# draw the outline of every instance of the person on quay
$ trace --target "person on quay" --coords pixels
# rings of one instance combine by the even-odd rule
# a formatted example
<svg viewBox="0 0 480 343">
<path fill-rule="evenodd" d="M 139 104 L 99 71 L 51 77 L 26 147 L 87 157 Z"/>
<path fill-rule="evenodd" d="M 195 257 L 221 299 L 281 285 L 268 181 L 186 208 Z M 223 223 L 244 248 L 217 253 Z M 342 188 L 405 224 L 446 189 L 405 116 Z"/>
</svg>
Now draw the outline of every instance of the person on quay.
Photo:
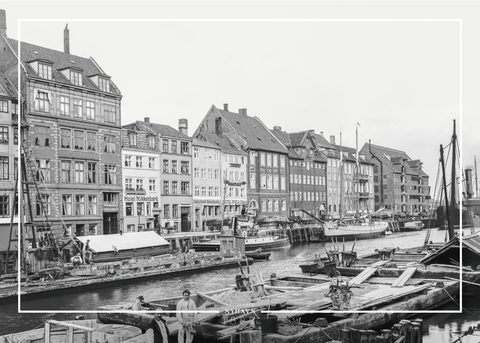
<svg viewBox="0 0 480 343">
<path fill-rule="evenodd" d="M 178 343 L 190 343 L 193 341 L 194 333 L 194 325 L 198 324 L 198 318 L 196 310 L 196 305 L 194 301 L 190 299 L 190 292 L 187 288 L 182 292 L 183 298 L 177 303 L 176 310 L 177 312 L 176 317 L 180 325 L 178 333 Z M 187 338 L 184 341 L 184 336 Z"/>
</svg>

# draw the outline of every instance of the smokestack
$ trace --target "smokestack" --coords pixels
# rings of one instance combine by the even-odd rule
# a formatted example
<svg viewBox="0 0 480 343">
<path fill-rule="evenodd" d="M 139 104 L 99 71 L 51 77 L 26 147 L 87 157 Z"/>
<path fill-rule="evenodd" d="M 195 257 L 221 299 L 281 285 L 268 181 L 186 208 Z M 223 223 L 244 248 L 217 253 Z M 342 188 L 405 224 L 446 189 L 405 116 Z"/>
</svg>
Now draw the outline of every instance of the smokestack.
<svg viewBox="0 0 480 343">
<path fill-rule="evenodd" d="M 336 136 L 332 135 L 330 137 L 330 143 L 334 145 L 335 145 L 335 137 Z"/>
<path fill-rule="evenodd" d="M 145 117 L 144 120 L 144 122 L 149 123 L 150 122 L 150 118 L 149 117 Z"/>
<path fill-rule="evenodd" d="M 224 103 L 226 104 L 223 104 L 225 112 L 226 111 L 228 111 L 228 103 Z"/>
<path fill-rule="evenodd" d="M 179 131 L 183 134 L 188 136 L 188 120 L 184 118 L 180 119 L 179 120 Z"/>
<path fill-rule="evenodd" d="M 247 110 L 246 108 L 242 108 L 240 109 L 239 110 L 239 114 L 246 116 L 247 116 Z"/>
<path fill-rule="evenodd" d="M 472 169 L 465 169 L 466 188 L 466 191 L 467 199 L 471 199 L 472 198 L 474 193 L 473 189 L 472 174 Z"/>
<path fill-rule="evenodd" d="M 66 24 L 66 26 L 64 30 L 64 51 L 65 53 L 70 54 L 69 34 L 68 25 L 68 24 Z"/>
<path fill-rule="evenodd" d="M 7 37 L 6 28 L 6 11 L 2 9 L 0 9 L 0 34 L 4 36 L 5 37 Z"/>
</svg>

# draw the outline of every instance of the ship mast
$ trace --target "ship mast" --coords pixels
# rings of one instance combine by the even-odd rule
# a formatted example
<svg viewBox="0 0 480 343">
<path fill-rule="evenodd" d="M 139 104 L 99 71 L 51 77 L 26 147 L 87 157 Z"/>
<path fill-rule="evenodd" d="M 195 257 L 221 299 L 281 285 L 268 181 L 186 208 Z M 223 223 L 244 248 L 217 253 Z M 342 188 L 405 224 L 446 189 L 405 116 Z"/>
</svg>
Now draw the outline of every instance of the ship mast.
<svg viewBox="0 0 480 343">
<path fill-rule="evenodd" d="M 474 159 L 475 175 L 475 183 L 476 193 L 476 197 L 480 197 L 478 190 L 478 185 L 477 170 L 476 157 L 474 154 Z"/>
<path fill-rule="evenodd" d="M 453 228 L 455 215 L 455 211 L 456 201 L 455 197 L 456 187 L 455 189 L 456 183 L 456 175 L 455 171 L 456 161 L 456 143 L 457 139 L 456 132 L 456 124 L 454 119 L 453 123 L 452 148 L 453 153 L 452 154 L 452 160 L 451 183 L 451 200 L 450 204 L 451 208 L 450 214 L 451 218 L 451 223 L 449 234 L 450 239 L 454 238 L 453 237 Z"/>
</svg>

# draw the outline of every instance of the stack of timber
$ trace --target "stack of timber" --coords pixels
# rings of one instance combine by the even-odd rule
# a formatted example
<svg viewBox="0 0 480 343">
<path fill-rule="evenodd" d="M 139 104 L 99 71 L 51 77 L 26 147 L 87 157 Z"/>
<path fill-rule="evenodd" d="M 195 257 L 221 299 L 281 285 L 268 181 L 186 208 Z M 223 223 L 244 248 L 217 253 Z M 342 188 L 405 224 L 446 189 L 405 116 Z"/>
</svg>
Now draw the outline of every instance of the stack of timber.
<svg viewBox="0 0 480 343">
<path fill-rule="evenodd" d="M 246 263 L 246 259 L 235 255 L 228 255 L 217 252 L 196 253 L 190 252 L 148 257 L 144 257 L 108 263 L 74 266 L 70 263 L 41 270 L 26 281 L 21 283 L 21 297 L 27 297 L 61 292 L 72 292 L 84 289 L 90 289 L 110 286 L 115 283 L 134 282 L 138 279 L 183 273 L 199 272 L 213 269 L 238 266 L 238 263 Z M 2 293 L 0 290 L 0 298 L 17 297 L 16 291 Z M 253 259 L 248 259 L 249 264 L 253 263 Z"/>
</svg>

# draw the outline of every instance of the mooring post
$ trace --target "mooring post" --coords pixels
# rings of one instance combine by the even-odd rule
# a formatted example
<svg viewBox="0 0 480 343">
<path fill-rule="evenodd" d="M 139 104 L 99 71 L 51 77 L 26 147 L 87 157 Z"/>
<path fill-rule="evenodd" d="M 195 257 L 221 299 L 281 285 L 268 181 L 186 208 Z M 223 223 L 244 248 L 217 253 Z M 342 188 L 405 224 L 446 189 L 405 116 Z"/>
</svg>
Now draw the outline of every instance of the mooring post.
<svg viewBox="0 0 480 343">
<path fill-rule="evenodd" d="M 419 318 L 417 318 L 412 321 L 413 322 L 415 322 L 420 324 L 422 336 L 422 341 L 423 339 L 423 334 L 428 334 L 428 326 L 424 326 L 423 323 L 423 319 Z"/>
<path fill-rule="evenodd" d="M 411 334 L 412 339 L 412 343 L 421 343 L 423 338 L 422 335 L 421 324 L 415 321 L 411 323 L 411 330 L 412 336 Z"/>
<path fill-rule="evenodd" d="M 368 331 L 366 330 L 359 330 L 360 339 L 359 342 L 362 343 L 368 343 L 368 336 L 369 338 Z"/>
<path fill-rule="evenodd" d="M 350 333 L 350 339 L 352 343 L 356 343 L 359 342 L 360 337 L 359 332 L 359 330 L 354 328 L 351 328 L 349 329 Z"/>
<path fill-rule="evenodd" d="M 373 343 L 377 342 L 376 341 L 376 335 L 377 335 L 376 331 L 372 330 L 367 330 L 368 334 L 368 342 Z"/>
<path fill-rule="evenodd" d="M 385 343 L 393 343 L 392 332 L 391 330 L 387 329 L 382 329 L 381 332 Z"/>
<path fill-rule="evenodd" d="M 341 329 L 340 334 L 341 339 L 342 343 L 353 343 L 350 338 L 350 330 L 348 329 Z"/>
<path fill-rule="evenodd" d="M 405 343 L 413 343 L 412 341 L 411 322 L 408 320 L 402 320 L 399 322 L 402 326 L 402 328 L 405 332 Z"/>
</svg>

